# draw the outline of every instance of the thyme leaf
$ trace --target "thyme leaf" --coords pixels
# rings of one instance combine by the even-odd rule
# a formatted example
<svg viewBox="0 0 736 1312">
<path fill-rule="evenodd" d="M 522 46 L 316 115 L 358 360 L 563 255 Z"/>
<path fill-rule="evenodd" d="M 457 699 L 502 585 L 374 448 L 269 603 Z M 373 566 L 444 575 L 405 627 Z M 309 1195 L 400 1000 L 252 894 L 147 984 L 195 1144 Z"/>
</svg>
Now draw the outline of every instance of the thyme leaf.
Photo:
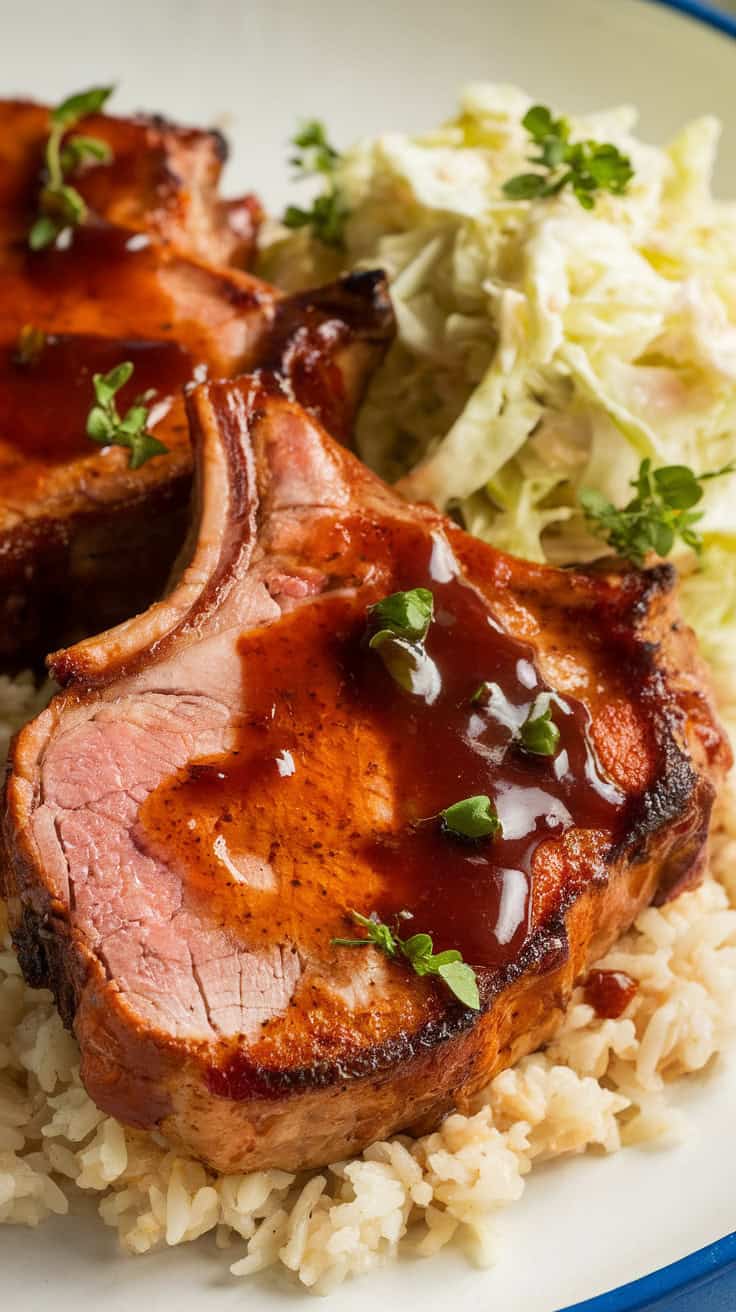
<svg viewBox="0 0 736 1312">
<path fill-rule="evenodd" d="M 365 916 L 352 909 L 350 915 L 352 920 L 367 931 L 367 936 L 362 938 L 334 938 L 330 941 L 336 946 L 353 947 L 374 946 L 393 959 L 403 957 L 420 977 L 429 975 L 439 977 L 454 996 L 466 1006 L 476 1010 L 481 1008 L 476 974 L 472 967 L 463 961 L 460 951 L 453 948 L 437 954 L 433 952 L 433 939 L 428 933 L 417 933 L 406 939 L 399 937 L 398 930 L 380 921 L 376 913 Z M 411 920 L 411 913 L 402 910 L 399 918 Z"/>
<path fill-rule="evenodd" d="M 65 134 L 83 118 L 101 110 L 112 92 L 113 87 L 95 87 L 67 98 L 51 112 L 49 133 L 44 154 L 44 181 L 39 195 L 38 214 L 28 233 L 28 244 L 32 250 L 37 251 L 55 243 L 60 235 L 84 222 L 87 216 L 87 206 L 79 191 L 68 182 L 68 177 L 81 164 L 91 161 L 98 163 L 109 162 L 112 157 L 109 146 L 99 138 L 78 134 L 65 138 Z"/>
<path fill-rule="evenodd" d="M 134 470 L 140 468 L 147 460 L 168 450 L 166 446 L 149 432 L 147 427 L 150 410 L 149 403 L 153 394 L 149 392 L 138 397 L 121 418 L 117 408 L 116 395 L 132 377 L 135 368 L 131 362 L 125 361 L 116 366 L 106 374 L 94 374 L 93 379 L 95 403 L 90 410 L 87 419 L 86 431 L 89 438 L 102 445 L 119 445 L 130 449 L 129 467 Z"/>
</svg>

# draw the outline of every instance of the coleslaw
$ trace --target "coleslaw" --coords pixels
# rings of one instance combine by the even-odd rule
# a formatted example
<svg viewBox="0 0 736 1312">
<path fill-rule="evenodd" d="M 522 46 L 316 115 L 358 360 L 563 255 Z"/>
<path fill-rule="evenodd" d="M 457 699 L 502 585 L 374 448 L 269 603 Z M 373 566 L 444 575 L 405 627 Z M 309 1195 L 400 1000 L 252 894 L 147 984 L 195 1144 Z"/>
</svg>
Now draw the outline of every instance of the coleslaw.
<svg viewBox="0 0 736 1312">
<path fill-rule="evenodd" d="M 630 158 L 635 173 L 624 195 L 600 194 L 588 211 L 568 192 L 536 200 L 509 199 L 502 183 L 528 166 L 529 140 L 521 122 L 533 100 L 517 88 L 483 84 L 464 89 L 456 118 L 434 131 L 414 137 L 392 132 L 359 142 L 338 158 L 333 179 L 348 210 L 343 251 L 331 251 L 303 230 L 270 236 L 262 266 L 280 284 L 294 289 L 349 268 L 383 267 L 389 276 L 398 325 L 397 339 L 371 385 L 357 428 L 357 448 L 367 463 L 412 498 L 427 500 L 457 515 L 469 530 L 501 548 L 535 560 L 584 561 L 602 552 L 586 528 L 577 497 L 583 487 L 597 488 L 617 505 L 626 500 L 639 461 L 648 455 L 655 465 L 686 463 L 697 472 L 723 465 L 736 456 L 736 204 L 715 200 L 711 183 L 720 129 L 710 116 L 689 124 L 666 149 L 646 144 L 635 135 L 636 111 L 626 107 L 569 120 L 576 137 L 611 142 Z M 676 558 L 686 574 L 682 599 L 712 661 L 724 661 L 724 636 L 736 637 L 736 534 L 733 521 L 736 475 L 709 483 L 702 503 L 704 550 L 699 562 L 684 548 Z"/>
</svg>

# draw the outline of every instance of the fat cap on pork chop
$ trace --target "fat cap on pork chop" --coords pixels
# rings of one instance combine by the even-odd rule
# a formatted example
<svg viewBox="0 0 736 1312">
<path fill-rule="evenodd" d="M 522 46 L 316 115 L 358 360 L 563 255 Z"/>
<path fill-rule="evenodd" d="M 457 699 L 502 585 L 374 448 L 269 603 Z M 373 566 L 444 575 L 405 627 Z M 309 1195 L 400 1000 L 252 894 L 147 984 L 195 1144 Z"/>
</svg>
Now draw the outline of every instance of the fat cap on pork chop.
<svg viewBox="0 0 736 1312">
<path fill-rule="evenodd" d="M 563 571 L 514 559 L 472 539 L 430 508 L 404 504 L 265 375 L 197 387 L 188 400 L 199 471 L 189 562 L 172 593 L 136 619 L 51 658 L 51 670 L 67 688 L 18 735 L 12 750 L 4 814 L 5 882 L 15 943 L 28 981 L 49 986 L 81 1046 L 83 1082 L 97 1105 L 131 1125 L 153 1128 L 221 1171 L 310 1167 L 337 1160 L 399 1130 L 426 1129 L 555 1031 L 574 983 L 652 899 L 667 899 L 701 872 L 713 795 L 731 756 L 714 714 L 694 639 L 678 615 L 671 568 Z M 350 920 L 351 909 L 389 921 L 405 909 L 438 950 L 459 949 L 476 972 L 482 1007 L 464 1006 L 444 984 L 371 947 L 340 947 L 332 939 L 365 935 Z M 420 585 L 433 591 L 434 616 L 420 652 L 435 672 L 421 694 L 404 689 L 365 638 L 370 606 L 394 591 Z M 495 838 L 465 844 L 439 824 L 437 811 L 471 793 L 491 796 L 504 828 Z M 517 729 L 541 694 L 555 713 L 560 751 L 537 758 L 522 750 Z M 483 677 L 496 689 L 485 705 L 472 695 Z"/>
</svg>

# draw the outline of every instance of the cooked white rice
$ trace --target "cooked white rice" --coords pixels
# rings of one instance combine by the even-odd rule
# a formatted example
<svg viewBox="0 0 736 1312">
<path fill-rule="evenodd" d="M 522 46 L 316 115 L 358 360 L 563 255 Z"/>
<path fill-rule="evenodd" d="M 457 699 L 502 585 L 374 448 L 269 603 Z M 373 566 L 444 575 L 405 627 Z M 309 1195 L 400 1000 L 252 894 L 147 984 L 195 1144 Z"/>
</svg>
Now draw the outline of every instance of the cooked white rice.
<svg viewBox="0 0 736 1312">
<path fill-rule="evenodd" d="M 117 1230 L 123 1249 L 132 1254 L 190 1241 L 212 1231 L 237 1277 L 280 1263 L 305 1285 L 320 1293 L 396 1254 L 400 1246 L 428 1256 L 457 1236 L 478 1263 L 492 1260 L 495 1210 L 522 1198 L 526 1176 L 537 1162 L 591 1148 L 613 1153 L 626 1144 L 680 1136 L 685 1128 L 668 1103 L 666 1083 L 710 1064 L 736 1030 L 736 794 L 724 801 L 713 845 L 712 872 L 700 888 L 662 909 L 648 909 L 600 965 L 628 972 L 640 986 L 622 1019 L 599 1019 L 576 989 L 561 1032 L 550 1046 L 497 1077 L 478 1100 L 473 1116 L 449 1116 L 438 1132 L 417 1141 L 401 1137 L 371 1146 L 360 1157 L 309 1175 L 295 1176 L 279 1171 L 220 1177 L 169 1149 L 158 1137 L 128 1130 L 96 1109 L 80 1084 L 76 1043 L 62 1026 L 49 993 L 26 987 L 8 937 L 4 909 L 0 901 L 0 1222 L 36 1225 L 52 1213 L 66 1213 L 73 1188 L 97 1193 L 102 1221 Z M 29 679 L 0 682 L 0 710 L 9 731 L 37 709 L 39 697 Z"/>
<path fill-rule="evenodd" d="M 45 706 L 55 685 L 49 680 L 38 689 L 30 672 L 26 671 L 14 679 L 0 674 L 0 761 L 5 761 L 11 737 L 25 723 Z"/>
</svg>

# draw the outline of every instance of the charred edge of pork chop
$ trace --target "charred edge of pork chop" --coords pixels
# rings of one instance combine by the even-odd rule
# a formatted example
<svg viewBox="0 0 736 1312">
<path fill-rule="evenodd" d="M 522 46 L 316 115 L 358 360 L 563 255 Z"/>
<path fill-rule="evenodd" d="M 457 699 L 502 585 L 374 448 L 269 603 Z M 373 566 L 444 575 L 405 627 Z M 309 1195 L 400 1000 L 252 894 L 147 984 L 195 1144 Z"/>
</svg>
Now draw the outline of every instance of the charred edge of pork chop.
<svg viewBox="0 0 736 1312">
<path fill-rule="evenodd" d="M 52 992 L 57 1009 L 65 1025 L 72 1028 L 76 1006 L 77 983 L 71 977 L 68 963 L 64 959 L 64 937 L 54 933 L 48 916 L 41 915 L 27 905 L 22 908 L 20 921 L 13 933 L 13 942 L 24 977 L 30 987 L 39 989 L 46 988 Z"/>
<path fill-rule="evenodd" d="M 394 336 L 395 319 L 386 276 L 379 270 L 348 274 L 331 284 L 286 298 L 277 304 L 271 341 L 261 361 L 263 369 L 279 371 L 290 379 L 292 394 L 308 412 L 316 415 L 331 435 L 346 444 L 351 440 L 353 420 L 373 372 L 380 363 Z"/>
<path fill-rule="evenodd" d="M 652 705 L 657 769 L 624 841 L 609 855 L 608 876 L 565 887 L 512 966 L 492 981 L 484 979 L 481 1017 L 450 1001 L 423 1026 L 377 1045 L 345 1053 L 344 1059 L 281 1069 L 254 1064 L 231 1042 L 232 1060 L 214 1062 L 209 1043 L 177 1041 L 157 1029 L 130 1036 L 125 998 L 91 987 L 99 963 L 72 934 L 69 912 L 33 884 L 34 854 L 24 819 L 29 803 L 13 785 L 13 818 L 6 814 L 7 877 L 16 944 L 31 979 L 51 985 L 61 1008 L 83 1038 L 83 1075 L 99 1104 L 133 1124 L 154 1125 L 220 1169 L 310 1166 L 336 1159 L 396 1130 L 429 1127 L 454 1103 L 462 1107 L 493 1074 L 552 1036 L 575 980 L 633 920 L 666 881 L 668 891 L 697 865 L 717 780 L 728 763 L 728 750 L 716 725 L 691 633 L 680 623 L 673 605 L 674 572 L 661 568 L 623 574 L 616 623 L 628 636 L 630 674 Z M 247 567 L 260 507 L 270 497 L 267 459 L 248 439 L 273 404 L 298 412 L 278 395 L 275 379 L 200 387 L 190 400 L 208 487 L 200 497 L 202 519 L 192 559 L 171 596 L 144 616 L 59 657 L 72 689 L 58 698 L 52 714 L 96 696 L 95 688 L 141 667 L 153 649 L 158 657 L 181 636 L 193 633 Z M 349 467 L 352 484 L 369 489 L 374 506 L 384 497 L 397 514 L 395 499 L 346 452 L 329 450 L 336 467 Z M 39 756 L 54 724 L 49 712 L 20 735 L 14 755 Z M 560 572 L 498 556 L 510 575 L 522 576 L 528 589 L 562 577 Z M 150 1087 L 150 1105 L 126 1085 L 126 1070 Z M 436 526 L 444 522 L 434 511 L 412 507 L 406 513 Z M 594 587 L 594 581 L 578 574 L 577 588 Z M 278 1111 L 288 1105 L 284 1136 Z"/>
<path fill-rule="evenodd" d="M 652 788 L 643 794 L 627 840 L 631 861 L 643 860 L 648 838 L 664 825 L 685 819 L 689 803 L 692 810 L 692 826 L 680 833 L 677 849 L 662 866 L 654 901 L 658 906 L 678 895 L 702 876 L 706 856 L 710 816 L 720 782 L 733 762 L 731 747 L 718 721 L 708 668 L 701 655 L 694 632 L 683 620 L 676 605 L 677 572 L 671 564 L 661 563 L 643 573 L 644 585 L 632 606 L 632 624 L 641 653 L 642 664 L 650 669 L 643 694 L 657 709 L 652 713 L 662 765 Z M 614 862 L 620 853 L 617 849 L 611 858 Z"/>
<path fill-rule="evenodd" d="M 215 262 L 246 269 L 254 256 L 258 231 L 263 218 L 263 208 L 254 193 L 229 200 L 218 195 L 222 172 L 229 153 L 226 139 L 220 130 L 192 128 L 178 125 L 159 115 L 138 114 L 129 119 L 103 115 L 87 120 L 88 130 L 108 140 L 114 155 L 109 180 L 103 166 L 82 176 L 80 189 L 91 207 L 117 221 L 150 230 L 160 241 Z M 138 197 L 132 186 L 127 197 L 124 191 L 127 179 L 143 183 Z M 142 162 L 148 159 L 148 178 L 142 170 Z"/>
</svg>

